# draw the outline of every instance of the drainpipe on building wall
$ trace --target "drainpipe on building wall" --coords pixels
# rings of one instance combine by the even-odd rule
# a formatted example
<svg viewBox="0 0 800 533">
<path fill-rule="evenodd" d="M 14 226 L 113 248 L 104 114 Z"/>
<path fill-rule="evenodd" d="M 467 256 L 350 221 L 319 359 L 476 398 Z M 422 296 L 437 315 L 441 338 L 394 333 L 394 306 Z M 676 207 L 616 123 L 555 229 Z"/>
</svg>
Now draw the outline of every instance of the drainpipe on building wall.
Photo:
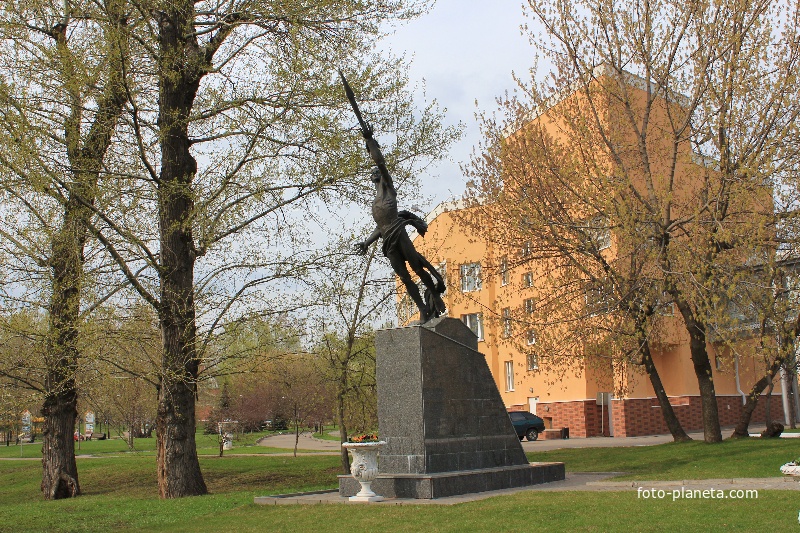
<svg viewBox="0 0 800 533">
<path fill-rule="evenodd" d="M 734 358 L 735 370 L 735 383 L 737 391 L 741 396 L 742 401 L 742 405 L 746 405 L 746 394 L 742 391 L 740 382 L 739 365 L 739 357 L 737 353 Z"/>
<path fill-rule="evenodd" d="M 781 392 L 782 405 L 784 413 L 784 422 L 787 427 L 791 424 L 790 418 L 790 414 L 788 392 L 788 387 L 790 386 L 788 378 L 788 374 L 781 366 L 780 370 Z"/>
</svg>

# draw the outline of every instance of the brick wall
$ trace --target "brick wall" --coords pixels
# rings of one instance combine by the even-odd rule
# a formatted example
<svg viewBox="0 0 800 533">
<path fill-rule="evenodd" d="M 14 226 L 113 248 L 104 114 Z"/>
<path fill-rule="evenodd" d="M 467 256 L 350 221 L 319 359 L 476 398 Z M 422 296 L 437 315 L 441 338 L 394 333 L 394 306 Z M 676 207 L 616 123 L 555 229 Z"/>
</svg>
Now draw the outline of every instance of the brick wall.
<svg viewBox="0 0 800 533">
<path fill-rule="evenodd" d="M 669 433 L 656 398 L 634 399 L 612 400 L 615 436 L 636 436 Z M 685 431 L 697 431 L 703 428 L 700 396 L 684 396 L 682 397 L 669 397 L 675 413 Z M 716 396 L 721 426 L 732 426 L 736 424 L 742 412 L 741 396 Z M 773 395 L 771 401 L 771 418 L 782 422 L 784 416 L 780 395 Z M 763 396 L 758 403 L 751 419 L 751 424 L 764 424 L 766 403 Z"/>
<path fill-rule="evenodd" d="M 585 401 L 542 403 L 537 404 L 537 415 L 544 419 L 547 427 L 554 429 L 560 429 L 567 426 L 570 430 L 570 437 L 584 437 L 601 436 L 601 430 L 604 435 L 609 435 L 608 420 L 608 406 L 602 408 L 602 422 L 601 418 L 601 406 L 596 405 L 596 400 L 583 400 Z"/>
<path fill-rule="evenodd" d="M 608 407 L 603 407 L 603 418 L 601 426 L 601 406 L 596 405 L 596 400 L 582 400 L 584 401 L 539 403 L 537 407 L 537 414 L 545 420 L 546 427 L 554 429 L 570 427 L 570 437 L 588 437 L 609 435 L 608 420 Z M 639 436 L 668 433 L 657 399 L 653 398 L 612 400 L 612 412 L 615 437 Z M 674 410 L 685 431 L 703 430 L 701 404 L 699 396 L 670 397 Z M 742 405 L 740 396 L 717 396 L 720 423 L 723 427 L 735 425 L 741 415 Z M 783 422 L 783 411 L 780 395 L 773 395 L 771 402 L 771 418 Z M 758 403 L 751 420 L 751 425 L 765 423 L 765 401 L 763 395 Z M 525 410 L 527 406 L 512 406 L 508 410 Z"/>
</svg>

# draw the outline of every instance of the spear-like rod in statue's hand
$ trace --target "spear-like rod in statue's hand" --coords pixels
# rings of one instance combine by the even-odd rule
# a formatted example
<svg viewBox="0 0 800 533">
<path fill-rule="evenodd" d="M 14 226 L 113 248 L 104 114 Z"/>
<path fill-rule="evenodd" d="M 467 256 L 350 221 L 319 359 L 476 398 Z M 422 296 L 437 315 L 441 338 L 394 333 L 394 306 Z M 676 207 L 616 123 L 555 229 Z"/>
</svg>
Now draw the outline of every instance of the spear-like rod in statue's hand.
<svg viewBox="0 0 800 533">
<path fill-rule="evenodd" d="M 388 172 L 383 155 L 377 142 L 373 136 L 373 128 L 364 119 L 359 108 L 353 91 L 340 68 L 338 71 L 344 87 L 346 95 L 350 103 L 359 122 L 362 134 L 366 141 L 367 149 L 376 165 L 385 179 L 391 181 L 391 178 Z"/>
</svg>

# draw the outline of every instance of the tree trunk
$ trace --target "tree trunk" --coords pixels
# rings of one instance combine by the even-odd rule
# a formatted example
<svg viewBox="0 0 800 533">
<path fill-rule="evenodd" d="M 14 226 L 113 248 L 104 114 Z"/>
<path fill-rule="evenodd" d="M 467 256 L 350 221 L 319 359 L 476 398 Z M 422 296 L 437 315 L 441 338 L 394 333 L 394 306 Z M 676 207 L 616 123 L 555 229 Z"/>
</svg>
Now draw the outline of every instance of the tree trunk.
<svg viewBox="0 0 800 533">
<path fill-rule="evenodd" d="M 295 439 L 293 454 L 296 459 L 297 456 L 298 447 L 299 441 L 299 423 L 300 425 L 298 405 L 295 405 L 294 410 Z"/>
<path fill-rule="evenodd" d="M 340 441 L 341 445 L 347 442 L 348 436 L 345 420 L 345 408 L 344 403 L 345 394 L 341 388 L 340 389 L 337 394 L 337 402 L 336 417 L 339 424 Z M 340 452 L 341 465 L 343 474 L 348 475 L 350 472 L 349 453 L 345 447 L 341 447 Z"/>
<path fill-rule="evenodd" d="M 184 0 L 162 4 L 167 11 L 158 14 L 159 34 L 159 109 L 158 124 L 160 133 L 161 167 L 158 190 L 159 208 L 161 298 L 159 312 L 163 343 L 161 381 L 156 425 L 159 493 L 163 499 L 206 494 L 207 490 L 199 465 L 195 439 L 195 403 L 199 362 L 196 352 L 196 327 L 193 276 L 196 257 L 192 233 L 193 191 L 192 183 L 197 169 L 196 161 L 191 154 L 188 132 L 189 117 L 200 82 L 200 53 L 193 26 L 194 6 L 191 1 Z"/>
<path fill-rule="evenodd" d="M 771 396 L 774 389 L 774 380 L 769 380 L 767 391 L 765 398 L 765 423 L 767 428 L 769 428 L 772 422 L 771 413 Z"/>
<path fill-rule="evenodd" d="M 59 499 L 80 495 L 77 468 L 74 453 L 74 431 L 77 414 L 77 391 L 75 381 L 78 353 L 77 343 L 80 299 L 83 271 L 83 246 L 86 240 L 86 230 L 81 222 L 83 214 L 79 203 L 72 198 L 65 206 L 63 224 L 59 233 L 53 240 L 51 265 L 53 274 L 53 290 L 49 307 L 49 339 L 46 356 L 46 370 L 45 397 L 41 413 L 44 417 L 42 457 L 43 474 L 41 489 L 46 499 Z"/>
<path fill-rule="evenodd" d="M 675 442 L 686 442 L 692 440 L 683 429 L 677 417 L 666 393 L 656 367 L 653 361 L 648 342 L 646 340 L 641 343 L 642 362 L 649 377 L 653 388 L 660 405 L 662 415 Z"/>
<path fill-rule="evenodd" d="M 797 375 L 793 370 L 788 373 L 790 379 L 789 381 L 790 387 L 789 391 L 790 397 L 790 429 L 796 429 L 796 424 L 798 415 L 797 408 L 797 400 L 796 391 Z"/>
<path fill-rule="evenodd" d="M 754 411 L 762 393 L 772 381 L 780 366 L 780 359 L 776 359 L 769 368 L 767 374 L 761 377 L 752 387 L 743 407 L 742 415 L 740 417 L 731 436 L 733 438 L 745 438 L 749 437 L 749 425 Z"/>
<path fill-rule="evenodd" d="M 163 340 L 162 368 L 156 424 L 157 434 L 157 465 L 159 493 L 161 498 L 172 498 L 205 494 L 207 490 L 201 473 L 196 449 L 195 434 L 196 430 L 195 409 L 196 381 L 199 364 L 195 354 L 194 312 L 191 285 L 191 267 L 180 268 L 172 262 L 179 254 L 174 254 L 177 239 L 173 234 L 166 246 L 162 246 L 163 265 L 169 269 L 162 278 L 162 310 L 161 325 Z"/>
<path fill-rule="evenodd" d="M 45 420 L 43 428 L 42 459 L 43 475 L 41 485 L 41 489 L 45 498 L 51 500 L 73 497 L 81 494 L 75 457 L 74 436 L 75 423 L 77 416 L 77 396 L 74 385 L 74 380 L 69 380 L 63 390 L 54 393 L 50 393 L 46 396 L 42 410 Z"/>
<path fill-rule="evenodd" d="M 686 324 L 690 337 L 690 351 L 695 374 L 698 382 L 700 394 L 704 435 L 704 441 L 708 443 L 714 443 L 723 442 L 719 420 L 719 416 L 711 365 L 707 350 L 705 325 L 694 319 L 685 302 L 680 303 L 676 301 Z"/>
<path fill-rule="evenodd" d="M 161 378 L 156 425 L 157 431 L 158 479 L 159 493 L 162 498 L 171 498 L 205 494 L 207 490 L 200 470 L 195 441 L 196 422 L 195 417 L 195 402 L 199 365 L 195 344 L 196 330 L 193 285 L 194 256 L 191 246 L 191 229 L 187 222 L 192 206 L 186 181 L 194 174 L 187 169 L 182 173 L 173 167 L 191 165 L 195 162 L 188 153 L 188 141 L 182 154 L 162 147 L 164 155 L 162 177 L 177 176 L 168 181 L 164 179 L 159 188 L 161 241 L 161 308 L 159 312 L 163 343 Z M 164 140 L 161 145 L 173 144 Z"/>
</svg>

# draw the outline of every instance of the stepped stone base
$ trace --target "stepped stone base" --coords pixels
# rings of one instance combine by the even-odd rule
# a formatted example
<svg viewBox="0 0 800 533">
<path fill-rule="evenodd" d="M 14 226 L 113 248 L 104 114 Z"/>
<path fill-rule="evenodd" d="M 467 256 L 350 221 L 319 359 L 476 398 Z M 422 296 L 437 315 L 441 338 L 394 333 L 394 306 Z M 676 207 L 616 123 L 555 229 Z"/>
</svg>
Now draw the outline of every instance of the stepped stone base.
<svg viewBox="0 0 800 533">
<path fill-rule="evenodd" d="M 563 463 L 538 463 L 534 464 L 472 470 L 468 470 L 428 474 L 381 474 L 372 482 L 371 487 L 376 493 L 388 498 L 434 499 L 465 494 L 520 487 L 565 480 L 565 468 Z M 357 493 L 360 488 L 359 483 L 351 476 L 339 475 L 339 492 L 341 496 L 348 497 Z"/>
<path fill-rule="evenodd" d="M 423 325 L 377 331 L 376 342 L 379 437 L 387 443 L 380 453 L 380 475 L 371 485 L 375 492 L 386 497 L 428 499 L 531 485 L 565 479 L 564 463 L 529 464 L 484 357 L 477 349 L 477 338 L 461 320 L 440 317 Z M 358 492 L 359 484 L 349 476 L 340 476 L 340 496 L 350 496 Z"/>
</svg>

